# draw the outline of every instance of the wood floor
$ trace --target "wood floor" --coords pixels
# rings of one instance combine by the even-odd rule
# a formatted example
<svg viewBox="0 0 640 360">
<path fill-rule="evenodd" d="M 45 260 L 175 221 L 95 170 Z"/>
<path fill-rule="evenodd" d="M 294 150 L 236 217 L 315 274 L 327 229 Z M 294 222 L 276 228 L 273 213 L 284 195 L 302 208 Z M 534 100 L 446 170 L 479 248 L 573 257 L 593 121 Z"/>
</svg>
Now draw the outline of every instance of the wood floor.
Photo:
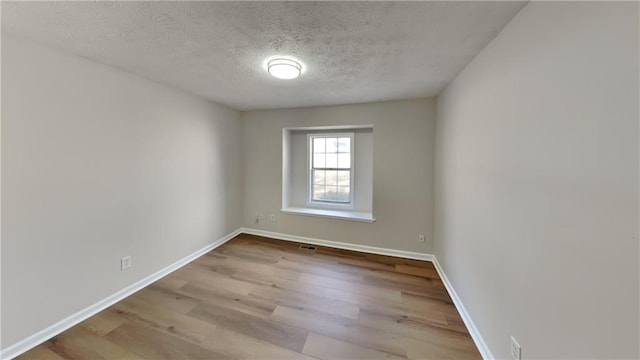
<svg viewBox="0 0 640 360">
<path fill-rule="evenodd" d="M 166 277 L 24 354 L 19 359 L 375 359 L 479 359 L 480 355 L 431 263 L 320 247 L 316 251 L 300 250 L 299 244 L 246 235 L 241 235 Z"/>
</svg>

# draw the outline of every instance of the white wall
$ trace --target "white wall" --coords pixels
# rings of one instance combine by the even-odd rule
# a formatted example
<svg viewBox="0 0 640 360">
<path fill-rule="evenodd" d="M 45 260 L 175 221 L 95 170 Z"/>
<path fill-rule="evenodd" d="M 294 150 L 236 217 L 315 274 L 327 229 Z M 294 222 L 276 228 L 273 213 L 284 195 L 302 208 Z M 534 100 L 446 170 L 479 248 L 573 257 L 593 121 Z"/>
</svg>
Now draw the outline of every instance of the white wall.
<svg viewBox="0 0 640 360">
<path fill-rule="evenodd" d="M 109 67 L 10 37 L 2 33 L 2 348 L 6 347 L 100 300 L 222 237 L 240 226 L 242 153 L 239 114 L 232 110 Z M 120 272 L 120 257 L 133 255 L 133 268 Z"/>
<path fill-rule="evenodd" d="M 433 182 L 432 160 L 435 113 L 435 99 L 420 99 L 403 101 L 282 110 L 256 111 L 242 113 L 243 121 L 245 202 L 243 223 L 246 227 L 300 236 L 364 245 L 427 253 L 432 252 Z M 367 223 L 280 213 L 282 202 L 282 128 L 289 127 L 364 125 L 373 125 L 373 215 L 378 220 L 374 223 Z M 255 212 L 264 212 L 265 220 L 255 224 Z M 428 240 L 424 243 L 417 243 L 419 233 L 425 234 Z M 268 218 L 271 213 L 277 214 L 277 222 L 271 222 Z"/>
<path fill-rule="evenodd" d="M 523 358 L 639 358 L 638 175 L 638 3 L 590 2 L 535 2 L 529 3 L 439 96 L 436 138 L 436 255 L 495 357 L 509 358 L 509 336 L 514 334 L 523 348 Z"/>
</svg>

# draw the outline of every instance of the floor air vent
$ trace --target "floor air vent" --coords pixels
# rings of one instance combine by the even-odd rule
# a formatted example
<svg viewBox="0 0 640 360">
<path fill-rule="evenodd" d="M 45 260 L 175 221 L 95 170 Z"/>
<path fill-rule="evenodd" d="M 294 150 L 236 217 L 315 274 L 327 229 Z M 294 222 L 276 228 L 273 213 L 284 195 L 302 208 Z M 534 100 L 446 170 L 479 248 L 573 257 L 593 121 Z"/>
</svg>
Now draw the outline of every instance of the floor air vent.
<svg viewBox="0 0 640 360">
<path fill-rule="evenodd" d="M 301 244 L 299 247 L 299 249 L 303 250 L 312 251 L 316 251 L 317 247 L 312 245 Z"/>
</svg>

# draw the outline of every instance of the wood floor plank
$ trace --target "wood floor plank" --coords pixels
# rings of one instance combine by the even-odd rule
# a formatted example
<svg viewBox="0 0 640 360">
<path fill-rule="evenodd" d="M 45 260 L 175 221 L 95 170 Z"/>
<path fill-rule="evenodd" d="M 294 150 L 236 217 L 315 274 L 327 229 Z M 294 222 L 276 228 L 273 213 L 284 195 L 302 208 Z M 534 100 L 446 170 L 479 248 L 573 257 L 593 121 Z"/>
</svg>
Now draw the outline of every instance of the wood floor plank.
<svg viewBox="0 0 640 360">
<path fill-rule="evenodd" d="M 213 252 L 209 252 L 194 261 L 193 264 L 199 264 L 211 268 L 215 269 L 219 266 L 223 264 L 223 262 L 229 257 Z"/>
<path fill-rule="evenodd" d="M 370 349 L 342 341 L 326 336 L 310 333 L 302 353 L 309 355 L 328 360 L 344 360 L 367 359 L 403 359 L 402 357 L 398 357 L 391 354 Z"/>
<path fill-rule="evenodd" d="M 370 270 L 395 271 L 395 266 L 393 265 L 381 263 L 372 262 L 365 259 L 342 258 L 338 260 L 338 264 L 350 265 L 364 269 Z"/>
<path fill-rule="evenodd" d="M 156 287 L 152 285 L 141 290 L 134 295 L 137 298 L 154 303 L 157 305 L 165 307 L 171 311 L 182 313 L 187 313 L 201 302 L 200 300 L 177 293 L 173 291 L 162 288 Z"/>
<path fill-rule="evenodd" d="M 248 261 L 258 263 L 272 264 L 276 263 L 280 259 L 276 256 L 248 250 L 247 246 L 243 248 L 234 247 L 232 244 L 227 246 L 222 246 L 218 252 L 219 253 L 224 255 L 228 255 L 247 260 Z"/>
<path fill-rule="evenodd" d="M 386 289 L 393 290 L 410 294 L 418 295 L 435 299 L 440 299 L 444 300 L 449 298 L 446 290 L 433 287 L 431 279 L 424 279 L 428 281 L 420 285 L 418 285 L 403 283 L 401 279 L 396 280 L 390 279 L 384 279 L 376 277 L 366 277 L 364 283 L 364 284 Z"/>
<path fill-rule="evenodd" d="M 395 319 L 382 315 L 365 311 L 361 311 L 360 317 L 358 321 L 359 325 L 377 329 L 400 335 L 404 338 L 411 338 L 416 340 L 431 339 L 438 342 L 457 346 L 472 343 L 470 336 L 444 327 L 413 321 L 410 319 Z"/>
<path fill-rule="evenodd" d="M 453 345 L 449 343 L 440 341 L 436 339 L 434 341 L 425 337 L 422 339 L 405 338 L 402 340 L 406 343 L 408 357 L 412 359 L 438 360 L 443 359 L 481 359 L 481 355 L 475 346 L 469 342 L 459 343 Z"/>
<path fill-rule="evenodd" d="M 331 289 L 343 290 L 378 298 L 395 301 L 401 301 L 401 292 L 397 290 L 382 288 L 354 282 L 339 280 L 317 275 L 302 273 L 299 279 L 299 282 L 310 284 Z"/>
<path fill-rule="evenodd" d="M 295 351 L 300 352 L 308 335 L 308 331 L 288 325 L 260 318 L 211 304 L 201 304 L 189 313 L 192 316 L 212 323 L 219 327 L 243 334 L 275 345 Z"/>
<path fill-rule="evenodd" d="M 307 329 L 319 333 L 343 333 L 345 330 L 357 322 L 353 320 L 344 320 L 336 317 L 322 316 L 303 310 L 294 309 L 278 305 L 269 319 L 273 320 L 303 329 Z"/>
<path fill-rule="evenodd" d="M 418 290 L 418 291 L 410 289 L 405 289 L 401 290 L 403 293 L 425 297 L 451 303 L 452 305 L 452 301 L 446 289 L 433 286 L 431 288 Z"/>
<path fill-rule="evenodd" d="M 370 261 L 380 263 L 391 265 L 396 265 L 400 264 L 414 266 L 423 268 L 436 269 L 432 262 L 428 261 L 398 257 L 393 257 L 384 255 L 376 254 L 369 254 L 365 254 L 365 258 Z"/>
<path fill-rule="evenodd" d="M 226 270 L 232 274 L 241 276 L 246 278 L 259 277 L 277 278 L 296 281 L 300 276 L 300 272 L 294 270 L 282 268 L 277 266 L 279 262 L 272 264 L 252 263 L 252 267 L 247 267 L 247 261 L 239 258 L 232 257 L 228 257 L 222 264 L 217 267 L 217 271 Z"/>
<path fill-rule="evenodd" d="M 18 359 L 23 360 L 65 360 L 64 358 L 44 346 L 37 346 L 18 357 Z"/>
<path fill-rule="evenodd" d="M 197 285 L 191 284 L 187 284 L 177 292 L 190 296 L 196 297 L 202 299 L 202 302 L 212 304 L 229 309 L 262 318 L 268 318 L 276 307 L 276 304 L 254 296 L 246 296 L 230 292 L 222 289 L 212 288 L 203 288 Z"/>
<path fill-rule="evenodd" d="M 296 246 L 295 249 L 286 249 L 283 251 L 278 252 L 280 255 L 280 259 L 282 259 L 299 262 L 313 266 L 320 266 L 330 268 L 339 268 L 350 269 L 355 267 L 348 265 L 342 265 L 338 263 L 339 258 L 333 257 L 329 255 L 318 254 L 316 252 L 300 250 L 296 247 L 300 244 L 293 243 L 291 244 Z"/>
<path fill-rule="evenodd" d="M 319 254 L 328 255 L 332 257 L 341 258 L 366 259 L 367 254 L 350 250 L 336 248 L 326 247 L 318 247 L 316 252 Z"/>
<path fill-rule="evenodd" d="M 111 313 L 118 314 L 121 318 L 125 318 L 132 322 L 138 322 L 155 329 L 164 332 L 198 343 L 208 336 L 215 329 L 215 325 L 186 315 L 179 312 L 168 311 L 164 308 L 148 301 L 134 297 L 131 297 L 114 305 L 110 309 Z"/>
<path fill-rule="evenodd" d="M 233 275 L 234 279 L 247 282 L 259 286 L 268 286 L 280 289 L 284 289 L 319 297 L 323 296 L 325 288 L 312 283 L 298 280 L 296 281 L 288 280 L 280 278 L 276 278 L 267 276 L 263 276 L 247 277 L 239 275 Z"/>
<path fill-rule="evenodd" d="M 333 289 L 326 289 L 324 295 L 326 299 L 330 299 L 358 305 L 361 310 L 366 310 L 373 313 L 377 313 L 388 316 L 394 317 L 398 319 L 403 319 L 412 318 L 426 322 L 433 322 L 447 324 L 447 313 L 435 308 L 423 307 L 410 307 L 405 305 L 400 302 L 376 298 L 366 295 Z"/>
<path fill-rule="evenodd" d="M 337 267 L 323 266 L 317 266 L 317 264 L 309 263 L 288 259 L 282 259 L 273 266 L 296 271 L 299 273 L 305 273 L 323 276 L 346 281 L 359 282 L 363 282 L 364 278 L 363 274 L 356 274 L 344 270 Z"/>
<path fill-rule="evenodd" d="M 403 292 L 401 296 L 402 300 L 402 304 L 411 309 L 435 309 L 442 312 L 446 314 L 458 314 L 453 303 L 449 297 L 445 299 L 407 293 Z"/>
<path fill-rule="evenodd" d="M 252 283 L 230 278 L 230 277 L 200 266 L 194 265 L 177 270 L 174 274 L 175 277 L 179 278 L 206 288 L 218 288 L 243 295 L 247 295 L 253 287 Z"/>
<path fill-rule="evenodd" d="M 315 358 L 261 340 L 222 328 L 218 328 L 212 333 L 210 337 L 203 342 L 203 346 L 235 359 L 252 359 L 275 360 L 314 360 Z"/>
<path fill-rule="evenodd" d="M 87 330 L 97 335 L 102 336 L 107 334 L 117 327 L 124 323 L 126 320 L 116 314 L 111 312 L 105 311 L 97 314 L 82 322 L 80 326 L 84 327 Z"/>
<path fill-rule="evenodd" d="M 256 286 L 249 295 L 264 299 L 274 304 L 311 312 L 325 314 L 330 316 L 341 317 L 347 319 L 357 320 L 360 310 L 359 306 L 339 301 L 335 301 L 325 298 L 314 296 L 299 292 L 270 286 Z"/>
<path fill-rule="evenodd" d="M 363 282 L 372 281 L 390 281 L 398 283 L 409 286 L 426 287 L 433 286 L 433 282 L 431 278 L 426 278 L 408 274 L 405 274 L 380 270 L 373 270 L 363 274 Z"/>
<path fill-rule="evenodd" d="M 396 264 L 395 267 L 396 271 L 400 273 L 414 275 L 429 278 L 439 278 L 437 271 L 433 269 L 402 264 Z"/>
<path fill-rule="evenodd" d="M 168 290 L 175 290 L 180 288 L 189 282 L 187 281 L 173 277 L 165 277 L 153 283 L 151 286 L 158 288 L 162 288 Z"/>
<path fill-rule="evenodd" d="M 165 360 L 186 359 L 230 359 L 224 355 L 196 344 L 137 323 L 128 323 L 119 327 L 104 337 L 109 341 L 120 346 L 128 349 L 140 356 L 147 359 Z"/>
<path fill-rule="evenodd" d="M 142 360 L 143 358 L 126 348 L 113 343 L 104 337 L 98 336 L 77 325 L 48 341 L 43 345 L 65 359 L 72 360 L 97 359 L 102 360 L 118 359 L 137 360 Z"/>
<path fill-rule="evenodd" d="M 278 307 L 271 316 L 273 320 L 303 329 L 307 329 L 314 333 L 331 337 L 363 347 L 404 357 L 406 353 L 405 349 L 399 338 L 388 332 L 377 329 L 363 327 L 358 325 L 357 321 L 347 320 L 347 321 L 321 315 L 300 310 L 283 307 Z"/>
</svg>

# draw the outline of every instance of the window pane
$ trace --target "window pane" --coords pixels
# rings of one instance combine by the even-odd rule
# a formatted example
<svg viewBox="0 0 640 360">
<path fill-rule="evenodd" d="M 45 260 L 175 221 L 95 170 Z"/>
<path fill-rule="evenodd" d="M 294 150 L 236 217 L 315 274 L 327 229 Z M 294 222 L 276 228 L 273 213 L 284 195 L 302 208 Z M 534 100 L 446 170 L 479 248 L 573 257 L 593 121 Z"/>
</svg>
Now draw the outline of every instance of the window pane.
<svg viewBox="0 0 640 360">
<path fill-rule="evenodd" d="M 316 200 L 322 200 L 320 201 L 326 200 L 326 194 L 325 187 L 323 186 L 314 186 L 313 195 L 313 199 Z"/>
<path fill-rule="evenodd" d="M 351 173 L 352 165 L 351 153 L 352 137 L 325 137 L 321 135 L 317 137 L 311 137 L 312 141 L 312 171 L 311 200 L 316 201 L 340 203 L 348 203 L 352 201 L 351 196 Z"/>
<path fill-rule="evenodd" d="M 337 138 L 326 138 L 326 152 L 329 153 L 333 153 L 337 152 Z"/>
<path fill-rule="evenodd" d="M 325 151 L 325 145 L 326 141 L 325 138 L 313 138 L 313 152 L 316 153 L 324 153 Z"/>
<path fill-rule="evenodd" d="M 339 153 L 338 156 L 338 168 L 350 168 L 351 166 L 350 161 L 351 163 L 351 155 L 348 153 Z"/>
<path fill-rule="evenodd" d="M 325 171 L 323 170 L 314 170 L 313 173 L 314 173 L 313 180 L 314 185 L 324 185 L 326 181 L 325 178 Z"/>
<path fill-rule="evenodd" d="M 350 171 L 338 171 L 338 175 L 337 185 L 341 186 L 345 186 L 350 187 Z"/>
<path fill-rule="evenodd" d="M 326 154 L 326 167 L 329 168 L 337 168 L 338 166 L 338 154 L 334 154 Z"/>
<path fill-rule="evenodd" d="M 347 202 L 349 201 L 350 192 L 350 188 L 348 187 L 341 186 L 337 187 L 336 201 Z"/>
<path fill-rule="evenodd" d="M 344 138 L 339 138 L 338 141 L 338 152 L 342 152 L 349 153 L 351 152 L 350 141 L 351 143 L 351 138 L 346 137 Z"/>
<path fill-rule="evenodd" d="M 337 201 L 337 186 L 326 186 L 326 200 L 331 201 Z"/>
<path fill-rule="evenodd" d="M 326 185 L 330 186 L 328 185 L 334 186 L 338 185 L 338 171 L 326 171 Z"/>
<path fill-rule="evenodd" d="M 313 157 L 313 168 L 323 168 L 327 167 L 326 164 L 325 160 L 326 156 L 325 154 L 314 154 Z M 332 155 L 330 156 L 334 156 L 336 155 Z"/>
</svg>

